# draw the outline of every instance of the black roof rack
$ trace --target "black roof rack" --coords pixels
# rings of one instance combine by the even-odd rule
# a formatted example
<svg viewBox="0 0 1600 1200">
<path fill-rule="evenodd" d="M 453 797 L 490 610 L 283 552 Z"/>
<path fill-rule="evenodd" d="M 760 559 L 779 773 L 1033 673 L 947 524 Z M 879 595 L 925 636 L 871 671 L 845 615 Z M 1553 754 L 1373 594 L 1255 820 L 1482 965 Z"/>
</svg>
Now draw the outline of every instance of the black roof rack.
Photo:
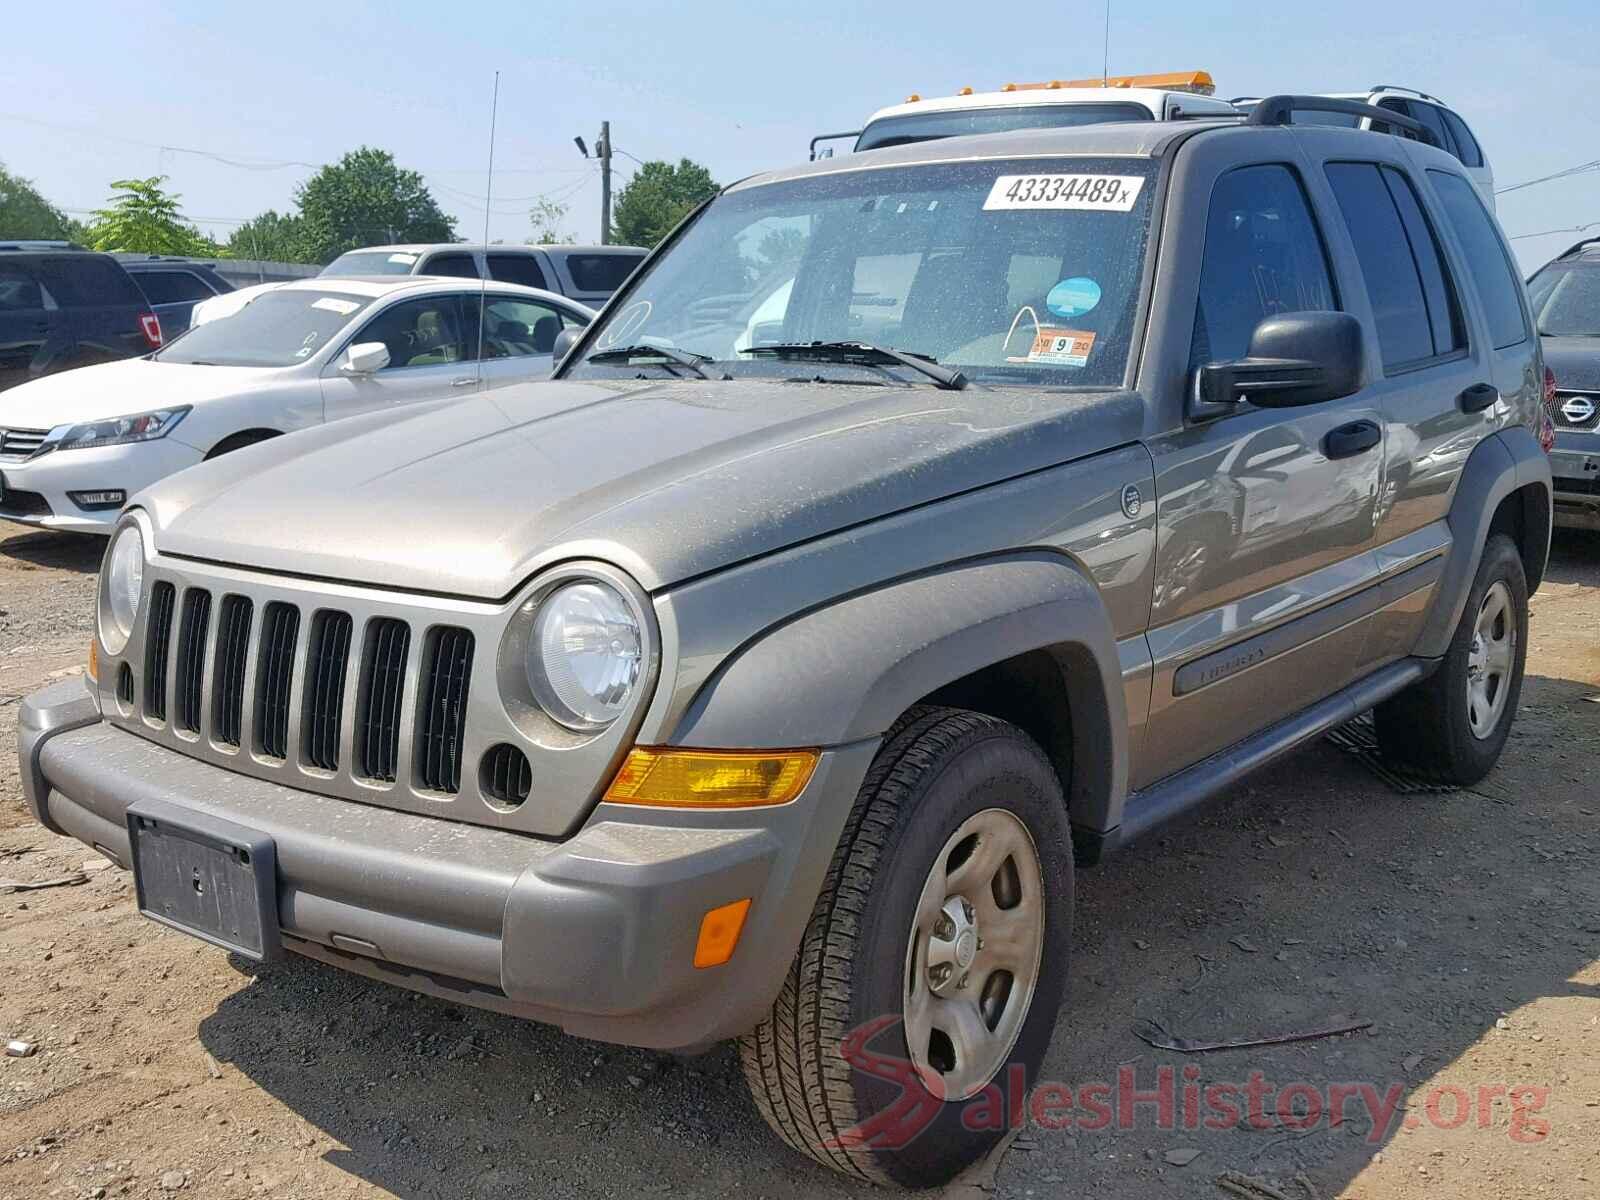
<svg viewBox="0 0 1600 1200">
<path fill-rule="evenodd" d="M 1231 98 L 1227 102 L 1234 105 L 1245 104 L 1247 103 L 1252 104 L 1260 101 L 1263 97 L 1256 95 L 1245 95 Z"/>
<path fill-rule="evenodd" d="M 0 241 L 0 250 L 41 252 L 60 251 L 84 251 L 85 247 L 68 240 L 42 239 L 17 239 L 15 240 Z"/>
<path fill-rule="evenodd" d="M 1438 147 L 1438 142 L 1433 132 L 1420 122 L 1396 111 L 1360 102 L 1319 96 L 1282 94 L 1263 98 L 1251 109 L 1245 124 L 1258 126 L 1291 124 L 1292 114 L 1297 111 L 1330 112 L 1366 118 L 1409 131 L 1420 141 Z"/>
<path fill-rule="evenodd" d="M 824 141 L 859 137 L 863 130 L 848 131 L 818 135 L 810 140 L 810 160 L 815 161 L 818 156 L 817 151 L 818 143 Z"/>
<path fill-rule="evenodd" d="M 1583 239 L 1570 246 L 1550 261 L 1558 261 L 1581 254 L 1589 247 L 1600 246 L 1600 236 Z"/>
<path fill-rule="evenodd" d="M 1377 84 L 1368 90 L 1372 92 L 1400 92 L 1436 103 L 1443 104 L 1444 102 L 1437 97 L 1416 89 L 1398 85 Z"/>
</svg>

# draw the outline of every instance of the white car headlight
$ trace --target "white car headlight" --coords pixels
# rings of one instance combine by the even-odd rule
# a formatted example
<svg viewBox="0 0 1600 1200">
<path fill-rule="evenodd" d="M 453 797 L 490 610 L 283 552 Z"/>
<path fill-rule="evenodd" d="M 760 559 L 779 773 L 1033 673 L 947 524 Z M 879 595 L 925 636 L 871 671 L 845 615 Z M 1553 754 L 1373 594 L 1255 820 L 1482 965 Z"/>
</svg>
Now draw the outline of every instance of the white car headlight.
<svg viewBox="0 0 1600 1200">
<path fill-rule="evenodd" d="M 105 563 L 99 622 L 101 641 L 109 654 L 120 654 L 130 638 L 141 600 L 145 553 L 141 533 L 136 525 L 125 525 L 116 535 Z"/>
<path fill-rule="evenodd" d="M 555 720 L 576 731 L 596 731 L 609 725 L 623 712 L 642 671 L 643 637 L 639 622 L 624 595 L 608 584 L 591 579 L 559 586 L 544 601 L 537 614 L 527 650 L 526 670 L 529 684 L 538 703 Z"/>
<path fill-rule="evenodd" d="M 144 442 L 164 437 L 190 412 L 190 406 L 181 406 L 110 419 L 58 426 L 51 430 L 40 447 L 39 453 Z"/>
</svg>

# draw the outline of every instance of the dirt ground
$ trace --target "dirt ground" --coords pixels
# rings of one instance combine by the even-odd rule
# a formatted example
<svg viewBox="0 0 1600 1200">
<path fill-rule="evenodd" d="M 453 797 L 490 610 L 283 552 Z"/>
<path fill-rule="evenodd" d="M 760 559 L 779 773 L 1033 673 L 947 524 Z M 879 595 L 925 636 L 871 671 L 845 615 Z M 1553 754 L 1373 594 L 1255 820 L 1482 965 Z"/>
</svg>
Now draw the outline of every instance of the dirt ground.
<svg viewBox="0 0 1600 1200">
<path fill-rule="evenodd" d="M 1344 751 L 1320 742 L 1080 878 L 1073 982 L 1042 1076 L 1081 1095 L 1096 1083 L 1154 1093 L 1167 1067 L 1177 1091 L 1169 1120 L 1149 1101 L 1106 1129 L 1030 1127 L 949 1194 L 1326 1200 L 1331 1197 L 1600 1197 L 1600 871 L 1600 537 L 1559 536 L 1546 586 L 1536 595 L 1524 705 L 1501 766 L 1475 791 L 1398 795 Z M 86 883 L 0 895 L 0 1036 L 38 1043 L 31 1058 L 0 1057 L 0 1200 L 52 1197 L 459 1197 L 721 1195 L 779 1198 L 871 1193 L 787 1153 L 756 1116 L 728 1046 L 691 1061 L 576 1040 L 555 1030 L 412 996 L 298 958 L 255 975 L 217 951 L 137 917 L 127 876 L 25 818 L 12 751 L 18 698 L 83 662 L 100 544 L 0 526 L 0 877 L 40 882 L 88 869 Z M 1238 1039 L 1371 1021 L 1365 1031 L 1281 1045 L 1198 1054 L 1152 1049 L 1133 1030 L 1150 1019 L 1182 1039 Z M 1401 1105 L 1379 1125 L 1353 1100 L 1342 1123 L 1299 1120 L 1342 1085 Z M 1277 1090 L 1302 1083 L 1286 1121 L 1268 1098 L 1258 1121 L 1240 1109 L 1253 1072 Z M 1184 1098 L 1233 1083 L 1241 1089 L 1233 1121 L 1207 1103 L 1191 1121 Z"/>
</svg>

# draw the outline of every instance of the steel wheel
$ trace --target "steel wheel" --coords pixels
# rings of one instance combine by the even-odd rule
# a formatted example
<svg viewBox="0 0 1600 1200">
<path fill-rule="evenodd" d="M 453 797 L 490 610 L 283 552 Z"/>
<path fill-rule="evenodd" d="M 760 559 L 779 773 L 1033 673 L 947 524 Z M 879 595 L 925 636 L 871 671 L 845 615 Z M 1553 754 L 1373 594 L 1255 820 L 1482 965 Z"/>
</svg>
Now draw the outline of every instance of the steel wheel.
<svg viewBox="0 0 1600 1200">
<path fill-rule="evenodd" d="M 1476 619 L 1468 657 L 1467 676 L 1467 708 L 1470 727 L 1474 736 L 1481 740 L 1491 737 L 1504 710 L 1510 692 L 1509 683 L 1515 661 L 1517 632 L 1511 593 L 1504 581 L 1497 581 L 1486 591 Z"/>
<path fill-rule="evenodd" d="M 980 1091 L 1005 1063 L 1026 1018 L 1037 982 L 1045 929 L 1042 875 L 1037 848 L 1025 824 L 1008 810 L 991 807 L 968 818 L 946 842 L 928 874 L 920 896 L 906 954 L 904 1028 L 911 1059 L 927 1080 L 941 1079 L 945 1100 L 961 1099 Z"/>
</svg>

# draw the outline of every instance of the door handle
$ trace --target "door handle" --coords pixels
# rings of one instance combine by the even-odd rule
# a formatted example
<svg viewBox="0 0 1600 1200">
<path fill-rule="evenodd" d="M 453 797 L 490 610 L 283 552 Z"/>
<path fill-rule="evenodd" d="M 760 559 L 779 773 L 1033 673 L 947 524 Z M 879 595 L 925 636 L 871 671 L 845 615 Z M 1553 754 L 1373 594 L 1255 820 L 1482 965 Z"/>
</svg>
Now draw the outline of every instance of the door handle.
<svg viewBox="0 0 1600 1200">
<path fill-rule="evenodd" d="M 454 388 L 472 386 L 479 381 L 474 377 L 465 377 L 452 380 L 450 386 Z"/>
<path fill-rule="evenodd" d="M 1378 445 L 1382 439 L 1382 431 L 1376 422 L 1363 419 L 1333 429 L 1326 436 L 1324 442 L 1325 453 L 1330 460 L 1351 457 L 1365 452 Z"/>
<path fill-rule="evenodd" d="M 1469 413 L 1482 411 L 1495 404 L 1501 398 L 1499 390 L 1493 385 L 1488 383 L 1478 383 L 1467 388 L 1459 394 L 1458 401 L 1463 412 Z"/>
</svg>

